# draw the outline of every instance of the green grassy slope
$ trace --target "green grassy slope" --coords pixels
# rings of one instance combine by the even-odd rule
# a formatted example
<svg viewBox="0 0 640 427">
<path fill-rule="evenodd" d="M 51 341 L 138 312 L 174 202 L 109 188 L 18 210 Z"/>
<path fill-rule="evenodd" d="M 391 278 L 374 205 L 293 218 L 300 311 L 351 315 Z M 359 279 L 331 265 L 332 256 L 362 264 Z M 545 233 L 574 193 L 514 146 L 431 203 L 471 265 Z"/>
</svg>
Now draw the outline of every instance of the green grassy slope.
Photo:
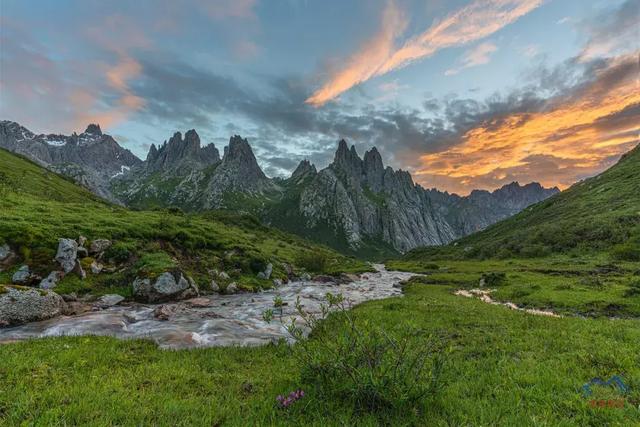
<svg viewBox="0 0 640 427">
<path fill-rule="evenodd" d="M 533 206 L 510 218 L 500 222 L 482 231 L 466 237 L 444 247 L 436 248 L 420 248 L 408 254 L 406 259 L 439 258 L 445 257 L 462 258 L 488 258 L 531 257 L 544 256 L 554 253 L 571 253 L 579 254 L 606 251 L 621 259 L 640 262 L 640 145 L 628 153 L 614 166 L 597 176 L 576 184 L 561 193 Z"/>
<path fill-rule="evenodd" d="M 426 336 L 432 334 L 444 337 L 450 348 L 440 382 L 441 392 L 425 400 L 423 408 L 412 411 L 356 412 L 346 398 L 322 399 L 302 378 L 293 353 L 297 347 L 269 346 L 254 348 L 215 348 L 176 352 L 158 350 L 152 343 L 91 337 L 45 339 L 0 346 L 0 423 L 47 425 L 316 425 L 412 425 L 625 426 L 640 425 L 640 362 L 637 343 L 640 339 L 639 320 L 584 319 L 575 317 L 551 318 L 530 315 L 452 295 L 450 285 L 421 283 L 417 281 L 405 288 L 405 297 L 365 303 L 354 310 L 358 321 L 384 326 L 392 333 L 394 325 L 410 325 Z M 622 399 L 612 389 L 600 388 L 589 399 L 582 396 L 580 387 L 594 377 L 608 378 L 615 374 L 622 375 L 630 391 L 625 397 L 623 408 L 601 408 L 590 405 L 590 399 Z M 305 398 L 287 410 L 277 409 L 275 397 L 298 388 L 306 390 Z M 329 325 L 319 333 L 334 334 L 336 328 Z"/>
<path fill-rule="evenodd" d="M 121 272 L 88 277 L 84 282 L 71 275 L 66 276 L 58 290 L 101 293 L 112 292 L 127 294 L 130 281 L 141 271 L 152 274 L 168 268 L 178 267 L 188 272 L 202 286 L 209 282 L 207 270 L 215 268 L 227 270 L 238 283 L 246 288 L 269 287 L 272 282 L 255 280 L 255 274 L 269 262 L 273 262 L 275 278 L 285 275 L 281 262 L 287 262 L 303 268 L 307 258 L 322 259 L 323 263 L 314 262 L 314 267 L 326 273 L 336 273 L 340 271 L 363 271 L 369 269 L 363 263 L 343 256 L 332 250 L 278 230 L 263 226 L 253 217 L 220 212 L 192 215 L 173 210 L 133 211 L 106 203 L 75 184 L 19 156 L 0 149 L 0 243 L 8 243 L 19 252 L 19 262 L 29 264 L 38 274 L 45 275 L 55 267 L 52 260 L 60 237 L 76 238 L 82 234 L 89 239 L 106 238 L 114 240 L 115 244 L 107 254 Z M 0 281 L 8 281 L 12 270 L 0 274 Z M 83 262 L 91 263 L 90 257 Z"/>
</svg>

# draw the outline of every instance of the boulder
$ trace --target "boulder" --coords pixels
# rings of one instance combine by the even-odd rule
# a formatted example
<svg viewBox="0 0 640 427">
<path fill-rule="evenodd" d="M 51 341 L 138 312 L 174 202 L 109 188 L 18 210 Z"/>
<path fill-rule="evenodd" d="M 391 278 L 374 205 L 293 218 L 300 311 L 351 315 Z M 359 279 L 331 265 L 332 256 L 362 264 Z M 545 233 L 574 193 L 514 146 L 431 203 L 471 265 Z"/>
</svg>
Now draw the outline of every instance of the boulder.
<svg viewBox="0 0 640 427">
<path fill-rule="evenodd" d="M 12 283 L 22 285 L 26 284 L 32 280 L 32 273 L 27 265 L 23 265 L 12 275 Z"/>
<path fill-rule="evenodd" d="M 59 295 L 52 291 L 21 287 L 5 286 L 0 287 L 0 325 L 15 325 L 35 321 L 45 320 L 60 315 L 63 311 L 65 307 L 65 303 Z"/>
<path fill-rule="evenodd" d="M 148 278 L 136 278 L 133 284 L 133 290 L 134 296 L 138 301 L 152 303 L 181 300 L 191 298 L 199 295 L 198 288 L 191 278 L 185 277 L 180 271 L 175 272 L 166 272 L 152 280 Z"/>
<path fill-rule="evenodd" d="M 225 272 L 223 271 L 219 273 L 218 276 L 221 280 L 229 280 L 230 278 L 230 276 Z"/>
<path fill-rule="evenodd" d="M 270 262 L 266 267 L 264 273 L 266 279 L 269 279 L 271 276 L 273 270 L 273 266 Z"/>
<path fill-rule="evenodd" d="M 120 303 L 126 299 L 120 295 L 116 294 L 108 294 L 102 296 L 98 298 L 94 305 L 100 308 L 106 308 L 114 306 Z"/>
<path fill-rule="evenodd" d="M 273 279 L 273 283 L 275 287 L 279 287 L 283 285 L 283 281 L 280 279 Z"/>
<path fill-rule="evenodd" d="M 72 271 L 76 266 L 77 252 L 78 245 L 76 241 L 72 239 L 60 238 L 57 253 L 55 259 L 61 266 L 65 274 Z"/>
<path fill-rule="evenodd" d="M 289 278 L 293 278 L 295 275 L 293 268 L 290 264 L 282 262 L 282 267 L 284 268 L 285 272 Z"/>
<path fill-rule="evenodd" d="M 111 240 L 105 239 L 96 239 L 91 242 L 89 249 L 89 253 L 92 254 L 98 254 L 103 252 L 109 248 L 112 244 Z"/>
<path fill-rule="evenodd" d="M 56 287 L 58 282 L 61 280 L 64 275 L 62 272 L 58 271 L 53 271 L 44 279 L 40 282 L 39 287 L 42 289 L 51 289 Z"/>
<path fill-rule="evenodd" d="M 234 282 L 232 282 L 228 284 L 225 290 L 225 294 L 234 294 L 238 292 L 238 288 L 236 283 Z"/>
<path fill-rule="evenodd" d="M 301 280 L 304 281 L 309 281 L 311 280 L 311 276 L 307 273 L 303 273 L 300 277 Z"/>
<path fill-rule="evenodd" d="M 215 280 L 211 280 L 210 284 L 210 288 L 212 292 L 220 293 L 220 288 L 218 284 Z"/>
</svg>

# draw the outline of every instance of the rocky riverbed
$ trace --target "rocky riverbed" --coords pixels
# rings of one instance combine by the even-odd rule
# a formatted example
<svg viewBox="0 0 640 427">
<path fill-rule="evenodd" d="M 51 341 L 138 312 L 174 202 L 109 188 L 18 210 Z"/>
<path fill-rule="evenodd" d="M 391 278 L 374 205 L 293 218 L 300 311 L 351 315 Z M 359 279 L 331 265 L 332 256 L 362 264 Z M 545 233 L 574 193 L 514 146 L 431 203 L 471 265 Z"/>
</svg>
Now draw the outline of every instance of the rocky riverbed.
<svg viewBox="0 0 640 427">
<path fill-rule="evenodd" d="M 412 273 L 386 271 L 382 265 L 375 265 L 377 272 L 364 274 L 355 282 L 340 285 L 310 281 L 295 281 L 281 286 L 276 289 L 257 293 L 246 293 L 230 295 L 212 295 L 179 302 L 160 305 L 129 304 L 72 316 L 64 316 L 14 327 L 0 329 L 0 343 L 33 338 L 66 335 L 106 335 L 124 339 L 131 338 L 151 339 L 162 348 L 175 349 L 198 347 L 244 345 L 259 345 L 290 338 L 279 320 L 268 323 L 263 320 L 264 311 L 273 307 L 274 298 L 279 297 L 283 300 L 283 318 L 288 319 L 295 315 L 295 303 L 298 296 L 306 311 L 318 313 L 327 293 L 342 294 L 348 302 L 354 305 L 366 301 L 402 295 L 399 283 L 410 278 Z"/>
</svg>

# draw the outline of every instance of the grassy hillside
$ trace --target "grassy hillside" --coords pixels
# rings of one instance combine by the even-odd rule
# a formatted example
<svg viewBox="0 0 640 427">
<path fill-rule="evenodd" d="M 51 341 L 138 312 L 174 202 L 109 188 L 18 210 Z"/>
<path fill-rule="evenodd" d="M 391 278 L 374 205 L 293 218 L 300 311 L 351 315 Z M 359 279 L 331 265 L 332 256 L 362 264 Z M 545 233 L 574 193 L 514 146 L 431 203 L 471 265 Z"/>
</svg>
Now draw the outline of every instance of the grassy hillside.
<svg viewBox="0 0 640 427">
<path fill-rule="evenodd" d="M 93 292 L 97 293 L 116 292 L 127 295 L 131 281 L 140 272 L 151 274 L 178 267 L 190 273 L 200 286 L 206 286 L 210 279 L 206 270 L 215 268 L 227 271 L 240 286 L 249 289 L 271 286 L 271 281 L 259 281 L 255 276 L 270 261 L 274 266 L 274 277 L 285 277 L 282 262 L 293 264 L 300 270 L 307 268 L 312 273 L 337 273 L 341 271 L 363 271 L 369 269 L 363 263 L 343 256 L 332 250 L 283 232 L 262 225 L 254 217 L 218 212 L 197 215 L 185 214 L 177 210 L 133 211 L 106 203 L 77 185 L 19 156 L 0 149 L 0 243 L 7 243 L 19 253 L 19 262 L 10 270 L 0 274 L 0 281 L 8 281 L 12 271 L 22 263 L 29 264 L 38 274 L 47 275 L 55 266 L 52 262 L 60 237 L 76 238 L 81 234 L 89 239 L 106 238 L 114 241 L 114 245 L 105 255 L 119 272 L 92 276 L 81 282 L 75 275 L 67 275 L 59 287 L 59 291 Z M 92 260 L 88 258 L 82 262 L 89 264 Z"/>
<path fill-rule="evenodd" d="M 407 259 L 419 260 L 429 258 L 485 258 L 540 257 L 556 253 L 571 253 L 576 254 L 608 252 L 615 258 L 623 260 L 640 261 L 640 146 L 623 156 L 616 165 L 599 175 L 576 184 L 561 193 L 533 206 L 510 218 L 500 222 L 482 231 L 461 239 L 445 247 L 416 249 L 407 255 Z"/>
</svg>

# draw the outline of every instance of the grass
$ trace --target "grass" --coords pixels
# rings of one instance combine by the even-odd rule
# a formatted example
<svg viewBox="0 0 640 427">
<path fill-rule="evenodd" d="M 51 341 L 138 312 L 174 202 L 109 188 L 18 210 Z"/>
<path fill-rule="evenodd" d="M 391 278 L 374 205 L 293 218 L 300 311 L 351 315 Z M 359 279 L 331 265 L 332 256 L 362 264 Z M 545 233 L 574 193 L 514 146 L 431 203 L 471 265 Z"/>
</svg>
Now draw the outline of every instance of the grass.
<svg viewBox="0 0 640 427">
<path fill-rule="evenodd" d="M 440 394 L 424 402 L 423 408 L 412 413 L 380 413 L 358 412 L 342 401 L 323 401 L 302 381 L 291 349 L 283 344 L 254 348 L 214 348 L 183 351 L 162 351 L 145 341 L 126 341 L 97 337 L 49 338 L 0 346 L 0 417 L 9 425 L 19 424 L 162 425 L 342 425 L 347 424 L 370 425 L 631 425 L 640 423 L 640 359 L 637 343 L 640 339 L 639 319 L 615 320 L 572 317 L 550 318 L 530 315 L 452 295 L 455 286 L 414 282 L 405 288 L 406 296 L 363 304 L 354 310 L 358 321 L 374 323 L 393 331 L 393 325 L 404 324 L 445 338 L 450 348 L 443 374 Z M 581 386 L 594 377 L 608 378 L 615 374 L 622 375 L 630 390 L 624 408 L 593 408 L 581 394 Z M 275 397 L 298 388 L 306 389 L 306 397 L 285 412 L 275 407 Z M 612 390 L 596 387 L 593 399 L 619 398 Z M 316 332 L 330 335 L 339 333 L 329 325 Z"/>
</svg>

